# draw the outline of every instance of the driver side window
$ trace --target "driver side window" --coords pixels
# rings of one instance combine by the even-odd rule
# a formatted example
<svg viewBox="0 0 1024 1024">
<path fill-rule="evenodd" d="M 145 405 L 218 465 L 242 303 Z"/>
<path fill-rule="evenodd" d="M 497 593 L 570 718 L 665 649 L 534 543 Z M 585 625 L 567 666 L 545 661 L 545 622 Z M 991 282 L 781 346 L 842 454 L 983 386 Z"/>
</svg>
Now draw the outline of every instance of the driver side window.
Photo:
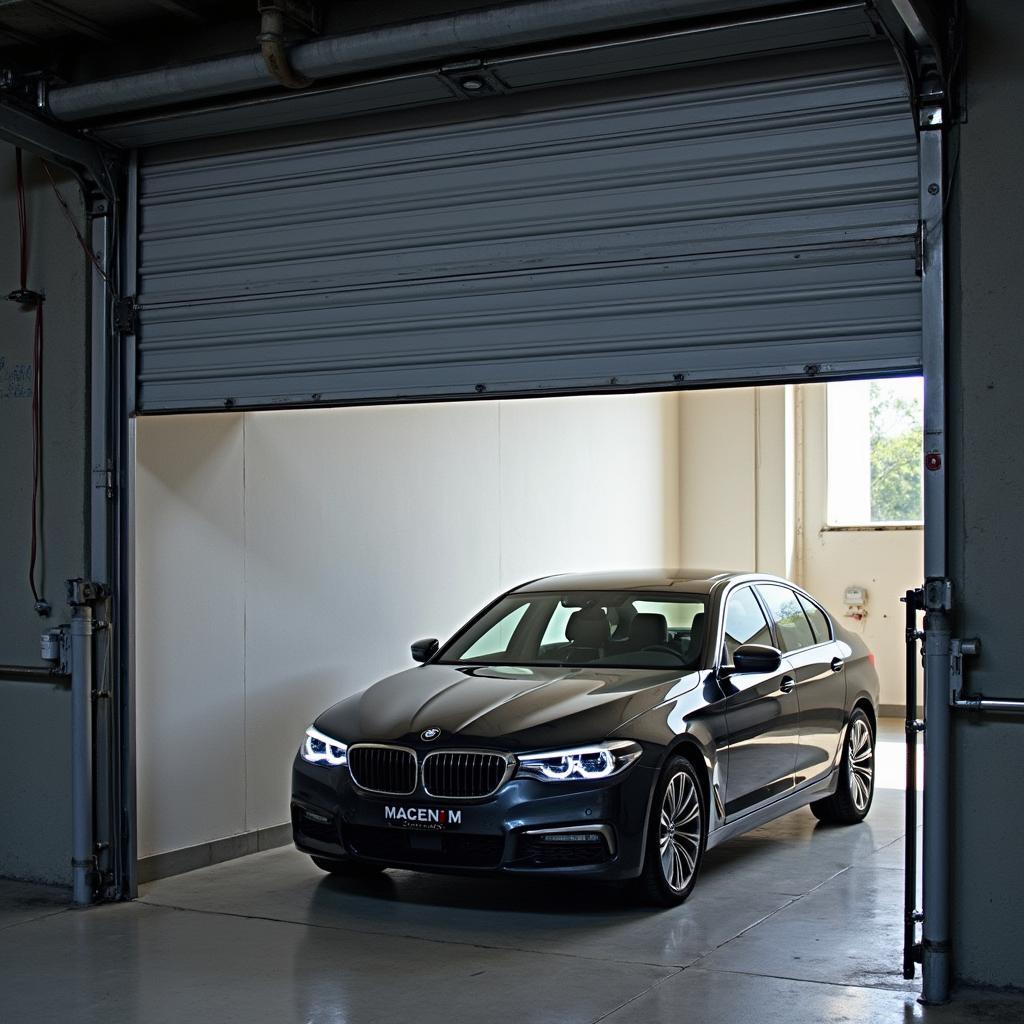
<svg viewBox="0 0 1024 1024">
<path fill-rule="evenodd" d="M 728 664 L 733 664 L 736 649 L 741 645 L 749 643 L 771 646 L 772 642 L 769 626 L 761 607 L 752 590 L 748 587 L 734 592 L 729 598 L 726 613 L 724 634 L 725 659 Z"/>
</svg>

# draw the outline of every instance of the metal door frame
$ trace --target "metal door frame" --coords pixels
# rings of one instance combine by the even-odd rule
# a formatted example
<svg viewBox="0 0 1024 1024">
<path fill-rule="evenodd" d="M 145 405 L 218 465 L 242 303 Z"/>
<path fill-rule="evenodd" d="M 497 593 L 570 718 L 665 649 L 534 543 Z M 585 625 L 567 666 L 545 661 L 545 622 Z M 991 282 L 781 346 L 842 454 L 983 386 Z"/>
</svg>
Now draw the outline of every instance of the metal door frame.
<svg viewBox="0 0 1024 1024">
<path fill-rule="evenodd" d="M 135 456 L 136 452 L 134 305 L 108 286 L 108 280 L 135 284 L 137 163 L 133 158 L 121 183 L 116 185 L 111 160 L 91 140 L 5 102 L 0 105 L 0 137 L 75 168 L 89 197 L 90 238 L 100 265 L 91 271 L 89 340 L 91 353 L 90 506 L 91 575 L 112 592 L 111 622 L 115 625 L 110 688 L 97 687 L 96 695 L 111 711 L 97 730 L 97 761 L 110 769 L 99 777 L 95 805 L 104 821 L 97 820 L 99 896 L 129 900 L 137 894 L 137 834 L 135 722 L 134 551 Z M 920 244 L 925 448 L 924 515 L 925 579 L 921 597 L 924 610 L 926 749 L 930 773 L 925 791 L 923 940 L 921 944 L 925 1002 L 944 1002 L 949 993 L 950 769 L 950 672 L 952 591 L 947 564 L 947 344 L 944 219 L 947 201 L 945 139 L 950 117 L 942 32 L 927 0 L 876 0 L 873 7 L 904 68 L 919 135 Z M 87 186 L 99 181 L 103 196 Z"/>
</svg>

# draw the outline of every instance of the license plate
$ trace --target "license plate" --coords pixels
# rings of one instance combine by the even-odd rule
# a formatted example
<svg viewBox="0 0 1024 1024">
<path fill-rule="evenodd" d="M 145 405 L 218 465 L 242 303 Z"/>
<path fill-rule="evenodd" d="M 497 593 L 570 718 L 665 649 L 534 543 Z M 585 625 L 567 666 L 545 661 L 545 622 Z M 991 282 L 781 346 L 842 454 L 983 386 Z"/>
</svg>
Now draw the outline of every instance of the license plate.
<svg viewBox="0 0 1024 1024">
<path fill-rule="evenodd" d="M 384 820 L 386 824 L 393 827 L 437 831 L 459 828 L 462 824 L 462 809 L 423 807 L 414 807 L 398 805 L 387 805 L 384 809 Z"/>
</svg>

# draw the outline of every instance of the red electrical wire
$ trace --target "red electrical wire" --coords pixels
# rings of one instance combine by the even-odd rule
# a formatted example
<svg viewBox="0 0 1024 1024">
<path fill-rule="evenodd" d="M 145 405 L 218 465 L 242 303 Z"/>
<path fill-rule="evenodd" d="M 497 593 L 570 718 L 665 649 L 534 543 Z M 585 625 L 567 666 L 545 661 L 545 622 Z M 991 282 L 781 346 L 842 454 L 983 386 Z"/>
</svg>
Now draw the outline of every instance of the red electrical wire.
<svg viewBox="0 0 1024 1024">
<path fill-rule="evenodd" d="M 19 230 L 20 290 L 8 297 L 20 303 L 23 308 L 34 308 L 35 316 L 32 355 L 32 398 L 31 407 L 32 429 L 32 479 L 30 555 L 28 579 L 37 610 L 41 610 L 46 605 L 40 598 L 36 580 L 37 561 L 40 548 L 39 523 L 42 477 L 42 435 L 43 427 L 42 404 L 43 336 L 43 295 L 29 290 L 27 286 L 28 264 L 28 229 L 27 206 L 24 179 L 22 152 L 19 147 L 16 151 L 16 184 Z"/>
</svg>

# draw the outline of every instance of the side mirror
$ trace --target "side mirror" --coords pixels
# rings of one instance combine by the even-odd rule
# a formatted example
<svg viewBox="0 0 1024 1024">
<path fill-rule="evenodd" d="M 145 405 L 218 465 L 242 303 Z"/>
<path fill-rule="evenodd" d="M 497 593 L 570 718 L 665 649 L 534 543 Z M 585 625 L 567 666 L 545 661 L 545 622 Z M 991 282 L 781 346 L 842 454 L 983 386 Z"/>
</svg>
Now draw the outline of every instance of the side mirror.
<svg viewBox="0 0 1024 1024">
<path fill-rule="evenodd" d="M 414 642 L 411 646 L 411 653 L 414 661 L 422 663 L 427 661 L 439 650 L 439 641 L 435 638 L 429 638 Z"/>
<path fill-rule="evenodd" d="M 777 649 L 770 646 L 755 644 L 744 644 L 737 648 L 734 654 L 735 673 L 759 673 L 766 674 L 776 672 L 780 669 L 782 662 L 782 653 Z"/>
</svg>

